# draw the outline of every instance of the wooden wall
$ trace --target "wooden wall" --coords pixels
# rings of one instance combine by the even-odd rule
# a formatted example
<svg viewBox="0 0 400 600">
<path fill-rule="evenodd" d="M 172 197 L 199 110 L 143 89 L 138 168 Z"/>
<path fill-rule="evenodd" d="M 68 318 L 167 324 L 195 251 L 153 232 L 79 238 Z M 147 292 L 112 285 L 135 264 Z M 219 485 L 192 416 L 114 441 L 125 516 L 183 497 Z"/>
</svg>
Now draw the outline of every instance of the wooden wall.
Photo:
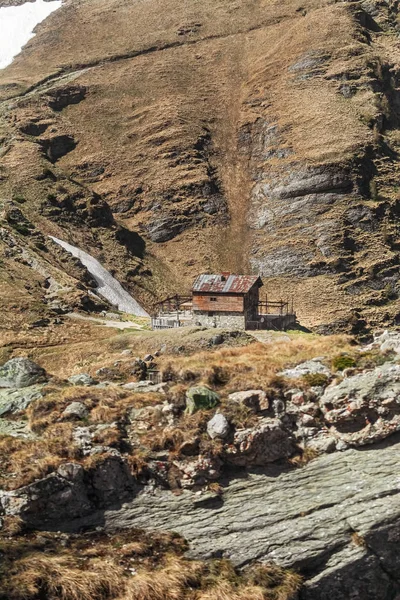
<svg viewBox="0 0 400 600">
<path fill-rule="evenodd" d="M 193 293 L 193 311 L 208 312 L 236 312 L 243 313 L 244 309 L 244 300 L 243 296 L 223 294 L 225 295 L 200 294 Z M 211 298 L 217 298 L 214 302 Z"/>
</svg>

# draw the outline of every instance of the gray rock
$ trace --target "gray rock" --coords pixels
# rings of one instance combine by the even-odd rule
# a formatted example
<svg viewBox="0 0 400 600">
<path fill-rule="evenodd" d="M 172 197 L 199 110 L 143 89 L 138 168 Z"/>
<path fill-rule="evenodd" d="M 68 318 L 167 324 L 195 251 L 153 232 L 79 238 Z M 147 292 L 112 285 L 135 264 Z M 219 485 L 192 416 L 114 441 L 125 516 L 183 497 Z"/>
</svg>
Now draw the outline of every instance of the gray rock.
<svg viewBox="0 0 400 600">
<path fill-rule="evenodd" d="M 229 432 L 229 425 L 228 421 L 224 415 L 220 413 L 216 413 L 212 419 L 208 422 L 207 427 L 207 433 L 212 439 L 219 438 L 223 439 L 226 438 Z"/>
<path fill-rule="evenodd" d="M 303 468 L 284 472 L 272 466 L 268 471 L 233 480 L 224 492 L 223 503 L 213 509 L 193 503 L 193 495 L 186 492 L 177 497 L 163 491 L 156 496 L 142 495 L 120 510 L 108 511 L 98 516 L 99 523 L 105 523 L 106 530 L 150 526 L 158 530 L 172 529 L 185 537 L 191 545 L 190 558 L 209 558 L 216 555 L 231 559 L 236 565 L 244 565 L 256 559 L 264 563 L 275 562 L 284 567 L 298 569 L 307 574 L 304 588 L 300 594 L 301 600 L 393 600 L 400 591 L 400 558 L 398 533 L 400 524 L 399 484 L 396 476 L 400 443 L 398 442 L 378 449 L 352 450 L 320 456 Z M 357 545 L 354 540 L 354 532 L 364 541 L 366 545 Z"/>
<path fill-rule="evenodd" d="M 0 436 L 10 436 L 25 439 L 32 439 L 36 437 L 30 430 L 27 421 L 13 420 L 8 420 L 0 417 Z"/>
<path fill-rule="evenodd" d="M 93 385 L 97 382 L 87 373 L 79 373 L 81 374 L 72 375 L 72 376 L 68 378 L 68 381 L 74 385 L 89 386 Z"/>
<path fill-rule="evenodd" d="M 44 369 L 29 359 L 21 357 L 19 358 L 14 358 L 6 362 L 0 369 L 0 388 L 22 388 L 34 385 L 34 384 L 45 381 L 46 378 Z"/>
<path fill-rule="evenodd" d="M 33 401 L 42 398 L 42 390 L 43 386 L 39 385 L 18 389 L 0 389 L 0 417 L 9 413 L 13 414 L 25 410 Z"/>
<path fill-rule="evenodd" d="M 267 410 L 269 407 L 269 402 L 266 393 L 262 390 L 246 390 L 232 393 L 228 395 L 229 400 L 242 404 L 255 412 L 262 410 Z"/>
<path fill-rule="evenodd" d="M 109 455 L 104 461 L 88 471 L 84 470 L 82 466 L 76 463 L 66 463 L 60 466 L 57 471 L 29 485 L 10 492 L 0 492 L 0 510 L 7 515 L 18 515 L 31 526 L 42 528 L 46 526 L 52 528 L 56 523 L 59 529 L 68 521 L 87 516 L 98 508 L 102 509 L 135 494 L 139 488 L 133 479 L 125 462 L 118 456 Z"/>
<path fill-rule="evenodd" d="M 374 335 L 374 339 L 372 343 L 364 348 L 363 350 L 368 351 L 372 349 L 379 349 L 382 353 L 391 352 L 391 351 L 397 354 L 400 354 L 400 332 L 396 331 L 385 330 L 384 332 Z"/>
<path fill-rule="evenodd" d="M 213 336 L 210 341 L 210 345 L 217 346 L 215 345 L 220 345 L 224 342 L 224 338 L 222 334 L 217 334 Z"/>
<path fill-rule="evenodd" d="M 334 452 L 336 448 L 336 440 L 332 436 L 326 435 L 321 435 L 307 440 L 306 447 L 315 450 L 319 453 L 322 454 Z"/>
<path fill-rule="evenodd" d="M 400 430 L 400 364 L 386 363 L 370 371 L 358 374 L 344 379 L 339 383 L 328 386 L 320 400 L 320 405 L 326 422 L 335 433 L 336 437 L 349 445 L 360 446 L 378 441 Z"/>
<path fill-rule="evenodd" d="M 62 414 L 63 417 L 71 419 L 76 419 L 80 420 L 84 419 L 88 416 L 89 412 L 87 408 L 83 403 L 76 401 L 68 405 Z"/>
<path fill-rule="evenodd" d="M 312 374 L 321 374 L 330 377 L 331 373 L 329 369 L 318 360 L 314 359 L 302 363 L 293 368 L 284 370 L 278 374 L 286 377 L 290 379 L 294 379 L 299 378 L 305 375 Z"/>
<path fill-rule="evenodd" d="M 168 384 L 164 382 L 157 384 L 155 384 L 149 381 L 142 381 L 138 382 L 131 382 L 122 385 L 123 388 L 128 390 L 135 391 L 143 393 L 158 393 L 165 394 Z"/>
<path fill-rule="evenodd" d="M 261 420 L 259 425 L 254 428 L 245 429 L 236 431 L 234 435 L 233 444 L 228 446 L 225 451 L 227 461 L 238 466 L 262 466 L 280 459 L 285 458 L 291 455 L 294 449 L 293 441 L 290 434 L 283 426 L 279 419 L 274 419 L 266 418 Z"/>
</svg>

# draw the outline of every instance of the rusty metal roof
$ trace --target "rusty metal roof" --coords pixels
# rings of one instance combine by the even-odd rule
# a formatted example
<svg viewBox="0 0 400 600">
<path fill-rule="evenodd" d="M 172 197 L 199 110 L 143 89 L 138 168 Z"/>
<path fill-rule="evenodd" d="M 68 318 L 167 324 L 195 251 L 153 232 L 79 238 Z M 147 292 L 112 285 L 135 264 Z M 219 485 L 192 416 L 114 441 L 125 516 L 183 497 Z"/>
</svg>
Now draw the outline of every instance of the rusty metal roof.
<svg viewBox="0 0 400 600">
<path fill-rule="evenodd" d="M 220 274 L 202 274 L 197 277 L 192 288 L 193 292 L 229 293 L 240 294 L 246 293 L 257 283 L 259 288 L 263 285 L 260 276 L 238 275 L 233 275 L 229 273 L 222 273 Z"/>
</svg>

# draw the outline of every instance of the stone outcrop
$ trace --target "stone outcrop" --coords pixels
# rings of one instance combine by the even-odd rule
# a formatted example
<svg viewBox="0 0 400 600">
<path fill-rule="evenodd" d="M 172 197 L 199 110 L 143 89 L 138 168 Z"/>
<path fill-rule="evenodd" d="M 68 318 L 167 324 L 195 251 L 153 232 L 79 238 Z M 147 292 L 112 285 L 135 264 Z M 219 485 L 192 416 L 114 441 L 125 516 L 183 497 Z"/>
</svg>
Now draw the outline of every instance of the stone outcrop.
<svg viewBox="0 0 400 600">
<path fill-rule="evenodd" d="M 0 417 L 3 417 L 4 415 L 17 413 L 24 410 L 34 401 L 42 397 L 42 385 L 35 385 L 24 388 L 11 388 L 0 389 Z"/>
<path fill-rule="evenodd" d="M 242 429 L 237 430 L 234 435 L 233 443 L 226 448 L 226 459 L 232 464 L 239 466 L 262 466 L 267 464 L 290 456 L 294 449 L 293 441 L 289 431 L 286 430 L 279 419 L 274 419 L 266 418 L 261 420 L 258 426 L 254 428 Z"/>
<path fill-rule="evenodd" d="M 355 445 L 359 446 L 381 440 L 391 434 L 400 430 L 400 365 L 391 363 L 387 363 L 370 371 L 354 375 L 346 378 L 337 385 L 328 386 L 320 400 L 320 404 L 325 421 L 338 438 L 350 445 Z"/>
<path fill-rule="evenodd" d="M 22 358 L 13 358 L 0 367 L 0 388 L 24 388 L 45 380 L 45 370 L 29 359 L 21 357 Z"/>
<path fill-rule="evenodd" d="M 76 463 L 64 463 L 57 470 L 46 477 L 17 490 L 8 492 L 0 491 L 0 510 L 3 514 L 19 516 L 32 526 L 42 528 L 51 528 L 56 525 L 89 515 L 98 509 L 120 503 L 122 499 L 131 497 L 138 490 L 138 486 L 131 475 L 127 466 L 114 450 L 115 456 L 111 454 L 90 470 L 84 470 L 82 466 Z"/>
<path fill-rule="evenodd" d="M 173 529 L 187 538 L 191 545 L 191 556 L 201 558 L 220 556 L 232 559 L 235 564 L 243 565 L 253 560 L 270 561 L 299 570 L 305 574 L 306 581 L 300 596 L 301 600 L 350 600 L 395 600 L 400 592 L 399 528 L 400 522 L 399 483 L 397 478 L 399 442 L 398 437 L 389 445 L 326 455 L 317 459 L 302 469 L 283 472 L 274 467 L 264 473 L 253 474 L 231 480 L 223 495 L 223 501 L 208 507 L 193 501 L 193 494 L 185 492 L 178 498 L 167 492 L 160 492 L 155 496 L 141 495 L 118 511 L 109 511 L 96 518 L 104 520 L 108 528 L 151 526 L 157 529 Z M 94 517 L 90 524 L 97 523 Z"/>
</svg>

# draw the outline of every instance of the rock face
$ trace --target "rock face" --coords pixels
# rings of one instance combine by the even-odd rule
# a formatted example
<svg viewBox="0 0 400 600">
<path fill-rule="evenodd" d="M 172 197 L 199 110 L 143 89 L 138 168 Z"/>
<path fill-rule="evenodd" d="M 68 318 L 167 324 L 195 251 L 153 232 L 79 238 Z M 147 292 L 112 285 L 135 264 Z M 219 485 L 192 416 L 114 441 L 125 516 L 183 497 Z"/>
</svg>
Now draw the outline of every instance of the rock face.
<svg viewBox="0 0 400 600">
<path fill-rule="evenodd" d="M 261 420 L 257 427 L 250 429 L 237 430 L 234 435 L 233 444 L 226 449 L 227 460 L 231 463 L 238 466 L 262 466 L 267 464 L 290 456 L 294 448 L 293 441 L 289 432 L 283 426 L 281 420 L 266 418 Z"/>
<path fill-rule="evenodd" d="M 398 533 L 400 525 L 399 481 L 397 476 L 400 442 L 397 438 L 391 445 L 322 456 L 302 469 L 281 473 L 275 467 L 263 474 L 255 474 L 232 481 L 225 491 L 222 503 L 211 510 L 193 502 L 191 494 L 185 493 L 177 498 L 163 491 L 155 497 L 141 495 L 121 510 L 107 512 L 97 518 L 105 520 L 107 527 L 146 527 L 150 521 L 155 529 L 173 529 L 187 538 L 191 545 L 191 555 L 195 557 L 223 556 L 231 559 L 240 566 L 252 560 L 269 561 L 301 570 L 307 578 L 300 596 L 301 600 L 350 600 L 395 600 L 400 592 L 400 543 Z"/>
<path fill-rule="evenodd" d="M 26 358 L 14 358 L 5 363 L 0 369 L 0 388 L 24 388 L 45 380 L 45 370 L 32 361 Z"/>
<path fill-rule="evenodd" d="M 118 503 L 125 498 L 132 497 L 138 488 L 125 463 L 117 456 L 109 456 L 106 460 L 88 472 L 76 463 L 66 463 L 60 466 L 57 472 L 53 473 L 42 479 L 18 490 L 9 492 L 0 492 L 0 507 L 3 513 L 11 515 L 18 515 L 35 527 L 49 527 L 91 514 L 98 509 Z"/>
<path fill-rule="evenodd" d="M 387 363 L 371 371 L 348 377 L 337 385 L 328 386 L 320 400 L 325 421 L 339 438 L 350 445 L 362 445 L 378 441 L 395 432 L 400 430 L 400 365 L 391 363 Z"/>
<path fill-rule="evenodd" d="M 246 264 L 267 278 L 270 298 L 293 295 L 303 324 L 354 328 L 351 310 L 360 306 L 360 321 L 388 323 L 399 313 L 398 255 L 397 240 L 398 197 L 393 182 L 398 180 L 399 125 L 396 84 L 400 72 L 393 58 L 397 51 L 397 24 L 393 1 L 335 2 L 328 0 L 285 0 L 279 3 L 222 0 L 205 0 L 194 4 L 169 0 L 165 8 L 168 19 L 158 19 L 158 0 L 139 3 L 122 1 L 89 3 L 72 0 L 57 11 L 57 17 L 40 24 L 41 31 L 0 76 L 0 97 L 5 101 L 1 129 L 5 177 L 0 182 L 0 197 L 21 193 L 26 202 L 21 212 L 43 212 L 35 227 L 46 234 L 61 222 L 67 239 L 96 240 L 96 250 L 130 291 L 141 290 L 140 300 L 152 304 L 151 294 L 161 297 L 167 289 L 188 288 L 195 275 L 205 270 L 241 272 Z M 116 215 L 123 231 L 116 237 L 110 211 Z M 31 279 L 28 270 L 21 288 Z M 148 275 L 155 267 L 158 277 Z M 22 0 L 0 0 L 9 4 Z"/>
<path fill-rule="evenodd" d="M 26 409 L 30 403 L 42 397 L 42 386 L 38 385 L 24 388 L 10 389 L 0 389 L 0 417 L 9 413 L 16 413 Z"/>
</svg>

